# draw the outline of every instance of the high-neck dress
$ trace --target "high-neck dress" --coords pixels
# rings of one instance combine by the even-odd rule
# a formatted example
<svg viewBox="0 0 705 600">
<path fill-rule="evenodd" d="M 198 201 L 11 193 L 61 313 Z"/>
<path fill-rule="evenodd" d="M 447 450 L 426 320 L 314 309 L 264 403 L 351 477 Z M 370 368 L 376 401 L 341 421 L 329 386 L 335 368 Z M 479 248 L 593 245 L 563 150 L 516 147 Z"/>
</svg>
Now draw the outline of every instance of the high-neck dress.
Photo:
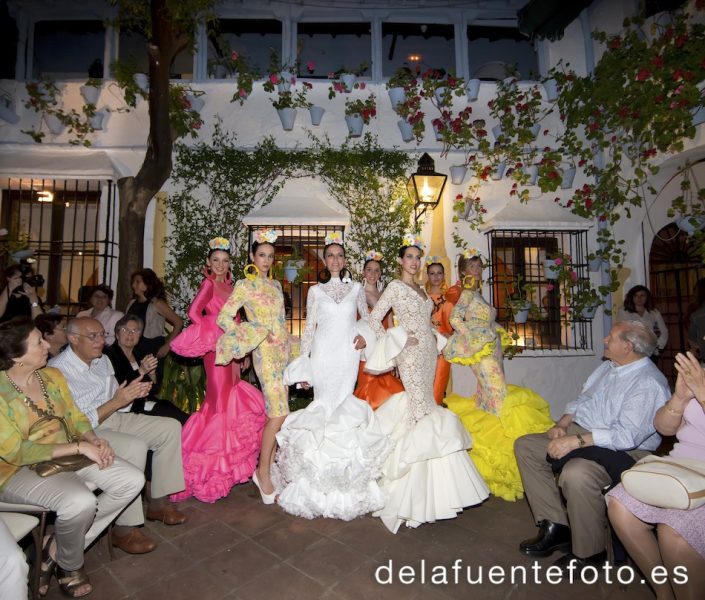
<svg viewBox="0 0 705 600">
<path fill-rule="evenodd" d="M 193 496 L 202 501 L 211 503 L 228 495 L 232 487 L 249 479 L 257 465 L 262 431 L 266 418 L 262 393 L 253 386 L 240 379 L 240 363 L 236 361 L 223 365 L 216 365 L 215 344 L 224 331 L 216 324 L 216 318 L 232 291 L 231 282 L 219 282 L 207 277 L 203 282 L 189 309 L 190 324 L 171 343 L 172 350 L 183 356 L 203 356 L 206 379 L 205 399 L 198 411 L 190 416 L 182 430 L 182 453 L 186 488 L 170 498 L 176 502 Z"/>
</svg>

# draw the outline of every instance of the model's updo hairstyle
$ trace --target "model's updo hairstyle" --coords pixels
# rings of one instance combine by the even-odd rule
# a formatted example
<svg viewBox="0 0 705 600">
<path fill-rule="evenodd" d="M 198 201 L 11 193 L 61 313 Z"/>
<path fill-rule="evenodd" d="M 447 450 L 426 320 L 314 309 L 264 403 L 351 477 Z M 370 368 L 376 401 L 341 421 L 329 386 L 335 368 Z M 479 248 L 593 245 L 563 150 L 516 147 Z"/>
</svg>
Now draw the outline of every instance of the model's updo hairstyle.
<svg viewBox="0 0 705 600">
<path fill-rule="evenodd" d="M 461 279 L 464 274 L 466 269 L 471 263 L 476 261 L 480 263 L 484 269 L 484 265 L 480 256 L 466 257 L 461 254 L 458 259 L 458 275 Z"/>
<path fill-rule="evenodd" d="M 412 247 L 417 249 L 420 253 L 420 256 L 423 256 L 424 252 L 422 248 L 420 248 L 415 245 L 411 244 L 409 245 L 405 245 L 400 247 L 398 254 L 399 258 L 403 258 L 406 251 L 408 249 Z"/>
<path fill-rule="evenodd" d="M 251 246 L 251 252 L 253 257 L 256 252 L 258 248 L 259 247 L 263 245 L 270 245 L 276 252 L 276 248 L 275 243 L 265 241 L 263 242 L 254 241 Z"/>
</svg>

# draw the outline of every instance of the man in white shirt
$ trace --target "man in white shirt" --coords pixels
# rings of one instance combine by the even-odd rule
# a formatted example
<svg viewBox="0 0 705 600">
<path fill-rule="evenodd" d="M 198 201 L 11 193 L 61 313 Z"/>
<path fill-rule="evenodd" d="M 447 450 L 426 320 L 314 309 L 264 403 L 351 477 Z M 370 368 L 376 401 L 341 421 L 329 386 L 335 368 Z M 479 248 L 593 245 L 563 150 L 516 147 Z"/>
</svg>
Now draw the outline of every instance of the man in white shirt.
<svg viewBox="0 0 705 600">
<path fill-rule="evenodd" d="M 607 515 L 602 489 L 613 482 L 603 464 L 584 458 L 572 458 L 564 464 L 556 485 L 555 476 L 546 456 L 556 460 L 579 448 L 594 446 L 615 451 L 625 451 L 636 460 L 657 448 L 661 440 L 653 425 L 654 414 L 670 397 L 669 386 L 664 376 L 649 358 L 657 346 L 657 337 L 640 322 L 628 321 L 614 325 L 605 340 L 604 362 L 590 375 L 577 399 L 567 405 L 563 416 L 547 433 L 525 435 L 515 442 L 515 452 L 527 499 L 540 530 L 537 536 L 520 542 L 520 551 L 531 556 L 548 556 L 556 550 L 573 550 L 553 564 L 567 568 L 574 560 L 580 568 L 587 565 L 598 566 L 605 561 Z M 565 507 L 560 495 L 565 498 Z"/>
<path fill-rule="evenodd" d="M 50 361 L 50 366 L 57 368 L 64 374 L 75 402 L 102 437 L 109 441 L 116 454 L 141 469 L 145 467 L 147 451 L 152 449 L 152 478 L 147 519 L 161 521 L 169 526 L 186 522 L 186 516 L 168 502 L 168 495 L 184 489 L 181 443 L 181 425 L 175 419 L 131 413 L 129 408 L 133 400 L 146 396 L 152 383 L 135 380 L 128 384 L 118 385 L 110 360 L 103 353 L 106 334 L 100 321 L 89 318 L 76 318 L 69 323 L 67 331 L 69 347 Z M 118 517 L 113 535 L 113 544 L 125 551 L 136 554 L 152 551 L 157 545 L 137 527 L 144 522 L 141 499 L 139 495 L 136 500 Z"/>
</svg>

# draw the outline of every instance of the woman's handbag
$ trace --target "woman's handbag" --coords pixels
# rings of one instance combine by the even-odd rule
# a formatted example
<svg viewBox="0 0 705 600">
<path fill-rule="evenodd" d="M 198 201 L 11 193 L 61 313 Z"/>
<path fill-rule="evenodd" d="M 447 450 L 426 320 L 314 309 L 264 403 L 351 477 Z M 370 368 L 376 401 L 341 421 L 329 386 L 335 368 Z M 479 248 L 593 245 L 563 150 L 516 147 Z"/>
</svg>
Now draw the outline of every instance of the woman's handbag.
<svg viewBox="0 0 705 600">
<path fill-rule="evenodd" d="M 621 478 L 622 483 L 626 491 L 637 500 L 656 507 L 689 510 L 705 505 L 705 463 L 699 460 L 667 457 L 660 457 L 651 455 L 643 458 L 630 469 L 623 472 Z"/>
<path fill-rule="evenodd" d="M 55 458 L 50 460 L 32 464 L 27 466 L 32 470 L 40 477 L 47 477 L 62 472 L 77 471 L 95 463 L 89 457 L 79 454 Z M 64 417 L 54 416 L 46 416 L 36 421 L 30 428 L 28 437 L 31 438 L 32 432 L 40 426 L 54 420 L 58 421 L 63 428 L 66 438 L 66 443 L 78 443 L 81 437 L 73 433 L 69 425 L 66 421 Z"/>
</svg>

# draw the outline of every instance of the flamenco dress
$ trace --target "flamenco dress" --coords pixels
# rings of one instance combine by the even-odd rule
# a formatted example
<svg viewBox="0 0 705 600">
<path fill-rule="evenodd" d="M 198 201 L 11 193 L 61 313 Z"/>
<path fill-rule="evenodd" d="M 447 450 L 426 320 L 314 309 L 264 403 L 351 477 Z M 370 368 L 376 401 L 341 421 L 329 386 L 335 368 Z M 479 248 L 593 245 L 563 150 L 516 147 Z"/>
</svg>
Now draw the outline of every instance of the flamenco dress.
<svg viewBox="0 0 705 600">
<path fill-rule="evenodd" d="M 530 389 L 506 384 L 502 367 L 502 350 L 513 342 L 504 329 L 495 324 L 496 312 L 477 291 L 463 290 L 449 321 L 455 330 L 443 351 L 445 358 L 452 363 L 470 366 L 477 379 L 477 393 L 468 399 L 453 393 L 445 398 L 446 404 L 461 420 L 473 439 L 470 456 L 487 483 L 492 494 L 510 502 L 523 498 L 523 486 L 514 453 L 514 441 L 525 434 L 545 432 L 554 425 L 549 406 L 542 397 Z"/>
<path fill-rule="evenodd" d="M 279 448 L 272 470 L 272 479 L 278 492 L 278 503 L 288 513 L 307 518 L 323 517 L 350 520 L 383 506 L 384 497 L 377 483 L 382 464 L 391 451 L 392 443 L 380 430 L 370 406 L 352 395 L 357 374 L 360 352 L 354 348 L 358 330 L 356 322 L 359 284 L 336 279 L 313 286 L 308 290 L 306 326 L 301 342 L 301 355 L 286 368 L 285 379 L 290 384 L 306 381 L 312 384 L 315 398 L 306 408 L 291 413 L 276 436 Z"/>
<path fill-rule="evenodd" d="M 223 332 L 215 320 L 232 291 L 231 281 L 218 282 L 212 277 L 205 278 L 189 309 L 190 324 L 171 342 L 171 349 L 178 354 L 188 357 L 202 356 L 206 375 L 206 389 L 203 403 L 197 412 L 191 415 L 182 430 L 182 453 L 186 488 L 181 492 L 170 496 L 171 501 L 181 501 L 193 496 L 203 502 L 212 503 L 228 495 L 233 486 L 247 481 L 255 470 L 260 449 L 262 430 L 266 420 L 262 393 L 252 385 L 240 379 L 240 365 L 237 361 L 226 365 L 216 365 L 216 342 Z"/>
<path fill-rule="evenodd" d="M 439 343 L 430 322 L 433 301 L 397 279 L 390 283 L 370 315 L 370 326 L 376 334 L 376 345 L 368 355 L 367 370 L 373 373 L 398 368 L 405 391 L 391 397 L 374 412 L 381 430 L 395 442 L 394 450 L 384 464 L 380 484 L 385 496 L 385 507 L 374 513 L 393 534 L 403 524 L 414 529 L 422 524 L 456 517 L 464 508 L 482 503 L 489 496 L 489 490 L 466 452 L 472 445 L 472 439 L 454 413 L 434 403 L 433 384 Z M 391 307 L 398 326 L 385 331 L 381 321 Z M 416 344 L 407 344 L 409 336 L 416 339 Z"/>
<path fill-rule="evenodd" d="M 375 375 L 365 372 L 366 361 L 360 360 L 356 387 L 354 391 L 354 396 L 367 402 L 374 411 L 390 397 L 395 394 L 403 391 L 404 387 L 400 380 L 390 372 Z M 383 322 L 385 329 L 388 327 L 386 316 Z M 368 312 L 371 312 L 372 308 L 367 308 Z"/>
</svg>

